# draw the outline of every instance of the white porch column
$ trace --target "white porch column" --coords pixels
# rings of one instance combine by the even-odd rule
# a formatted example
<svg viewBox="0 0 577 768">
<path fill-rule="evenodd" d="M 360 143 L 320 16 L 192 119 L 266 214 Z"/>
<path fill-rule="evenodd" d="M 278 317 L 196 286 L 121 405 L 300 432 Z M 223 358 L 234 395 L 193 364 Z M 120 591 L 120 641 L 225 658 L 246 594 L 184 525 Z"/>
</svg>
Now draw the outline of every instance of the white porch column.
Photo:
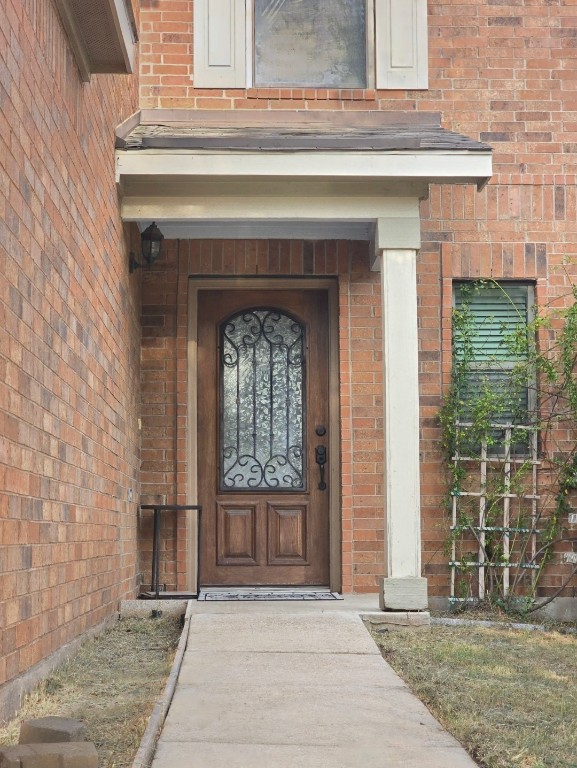
<svg viewBox="0 0 577 768">
<path fill-rule="evenodd" d="M 383 333 L 385 465 L 386 576 L 382 582 L 381 605 L 382 610 L 423 610 L 427 608 L 427 580 L 421 577 L 421 532 L 419 464 L 419 406 L 416 262 L 417 249 L 408 248 L 379 248 L 379 236 L 377 244 L 380 261 L 382 295 Z"/>
</svg>

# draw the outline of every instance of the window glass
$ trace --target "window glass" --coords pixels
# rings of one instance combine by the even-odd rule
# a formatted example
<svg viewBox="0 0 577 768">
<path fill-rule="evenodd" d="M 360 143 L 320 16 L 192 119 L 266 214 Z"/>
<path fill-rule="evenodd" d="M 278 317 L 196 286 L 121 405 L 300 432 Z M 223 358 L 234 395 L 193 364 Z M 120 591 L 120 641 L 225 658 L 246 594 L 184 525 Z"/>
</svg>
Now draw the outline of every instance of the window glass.
<svg viewBox="0 0 577 768">
<path fill-rule="evenodd" d="M 529 285 L 497 284 L 490 280 L 455 285 L 453 325 L 453 377 L 460 405 L 460 422 L 468 423 L 479 419 L 479 408 L 488 424 L 494 424 L 489 452 L 499 451 L 503 434 L 496 425 L 526 425 L 530 419 L 529 391 L 531 376 L 528 367 L 530 343 L 527 332 L 530 307 Z M 515 434 L 515 443 L 511 447 L 512 453 L 526 453 L 527 441 Z M 472 444 L 470 451 L 477 450 Z"/>
<path fill-rule="evenodd" d="M 225 321 L 221 328 L 220 338 L 221 415 L 220 480 L 221 490 L 292 490 L 304 488 L 304 425 L 305 329 L 294 319 L 280 311 L 256 308 L 246 310 Z"/>
<path fill-rule="evenodd" d="M 272 85 L 344 88 L 362 88 L 366 86 L 366 0 L 255 0 L 254 9 L 255 73 L 255 86 Z"/>
</svg>

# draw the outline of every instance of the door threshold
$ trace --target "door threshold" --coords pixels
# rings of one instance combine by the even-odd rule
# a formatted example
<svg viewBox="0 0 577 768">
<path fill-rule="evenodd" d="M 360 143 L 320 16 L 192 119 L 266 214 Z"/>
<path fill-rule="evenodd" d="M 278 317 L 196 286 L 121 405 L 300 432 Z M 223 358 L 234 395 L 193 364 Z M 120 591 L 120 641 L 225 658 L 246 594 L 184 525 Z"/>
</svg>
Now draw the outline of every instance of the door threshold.
<svg viewBox="0 0 577 768">
<path fill-rule="evenodd" d="M 289 601 L 342 600 L 342 595 L 332 591 L 327 587 L 244 587 L 201 587 L 198 598 L 199 601 L 269 601 Z"/>
</svg>

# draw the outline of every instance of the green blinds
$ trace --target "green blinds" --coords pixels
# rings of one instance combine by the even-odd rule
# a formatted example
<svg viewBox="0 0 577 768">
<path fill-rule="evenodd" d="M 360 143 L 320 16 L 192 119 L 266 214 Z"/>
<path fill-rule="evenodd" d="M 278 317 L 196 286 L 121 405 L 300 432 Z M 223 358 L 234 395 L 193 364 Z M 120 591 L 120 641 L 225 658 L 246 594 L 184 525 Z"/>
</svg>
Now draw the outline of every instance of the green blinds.
<svg viewBox="0 0 577 768">
<path fill-rule="evenodd" d="M 528 419 L 530 378 L 528 373 L 529 345 L 527 330 L 531 305 L 531 286 L 519 284 L 500 284 L 482 281 L 456 284 L 454 291 L 453 337 L 453 375 L 461 407 L 460 420 L 472 421 L 475 409 L 482 408 L 488 421 L 500 423 L 526 424 Z"/>
</svg>

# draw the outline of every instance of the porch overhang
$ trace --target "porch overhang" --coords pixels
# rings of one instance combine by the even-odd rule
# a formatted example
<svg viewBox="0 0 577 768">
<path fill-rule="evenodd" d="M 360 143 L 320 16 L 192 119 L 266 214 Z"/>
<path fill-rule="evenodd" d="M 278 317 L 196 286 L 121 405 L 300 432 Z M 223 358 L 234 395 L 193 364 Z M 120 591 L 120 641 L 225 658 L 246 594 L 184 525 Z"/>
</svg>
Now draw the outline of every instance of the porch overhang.
<svg viewBox="0 0 577 768">
<path fill-rule="evenodd" d="M 442 128 L 436 115 L 415 115 L 382 113 L 338 116 L 321 113 L 291 113 L 290 117 L 271 115 L 176 112 L 149 111 L 136 116 L 117 131 L 116 170 L 123 219 L 145 226 L 154 219 L 168 238 L 301 238 L 374 239 L 378 221 L 389 221 L 395 247 L 419 247 L 419 201 L 427 197 L 430 184 L 473 184 L 481 188 L 492 174 L 491 147 Z"/>
</svg>

